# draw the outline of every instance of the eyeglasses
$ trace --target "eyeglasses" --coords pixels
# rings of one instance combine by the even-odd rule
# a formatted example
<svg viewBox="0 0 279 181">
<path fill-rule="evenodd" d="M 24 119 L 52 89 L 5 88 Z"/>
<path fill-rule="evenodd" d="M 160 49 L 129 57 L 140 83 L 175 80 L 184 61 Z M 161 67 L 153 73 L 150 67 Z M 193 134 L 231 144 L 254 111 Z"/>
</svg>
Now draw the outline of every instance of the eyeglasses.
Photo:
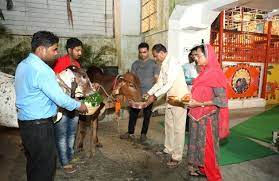
<svg viewBox="0 0 279 181">
<path fill-rule="evenodd" d="M 197 60 L 198 59 L 199 59 L 204 56 L 204 54 L 192 53 L 191 56 L 192 58 Z"/>
</svg>

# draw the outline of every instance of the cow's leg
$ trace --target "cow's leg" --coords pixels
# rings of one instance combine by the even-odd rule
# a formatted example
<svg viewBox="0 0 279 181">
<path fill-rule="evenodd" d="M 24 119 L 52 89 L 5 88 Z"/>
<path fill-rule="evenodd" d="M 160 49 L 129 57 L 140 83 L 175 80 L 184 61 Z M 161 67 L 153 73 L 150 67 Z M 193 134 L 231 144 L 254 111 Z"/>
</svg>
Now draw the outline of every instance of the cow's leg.
<svg viewBox="0 0 279 181">
<path fill-rule="evenodd" d="M 99 142 L 97 135 L 98 123 L 98 117 L 100 113 L 100 112 L 105 105 L 106 104 L 102 103 L 101 104 L 97 111 L 91 116 L 90 127 L 90 156 L 93 156 L 94 155 L 96 151 L 96 147 L 102 147 L 102 146 Z"/>
<path fill-rule="evenodd" d="M 96 147 L 102 147 L 102 145 L 99 141 L 97 133 L 98 133 L 98 119 L 95 119 L 93 122 L 93 141 Z"/>
<path fill-rule="evenodd" d="M 90 150 L 89 148 L 90 153 L 90 157 L 93 157 L 94 156 L 96 152 L 96 148 L 94 144 L 95 144 L 94 139 L 95 132 L 94 129 L 94 122 L 95 122 L 93 118 L 90 122 Z"/>
<path fill-rule="evenodd" d="M 83 145 L 86 134 L 86 123 L 85 121 L 81 121 L 80 119 L 78 129 L 78 139 L 79 137 L 78 142 L 77 150 L 79 151 L 83 151 Z"/>
</svg>

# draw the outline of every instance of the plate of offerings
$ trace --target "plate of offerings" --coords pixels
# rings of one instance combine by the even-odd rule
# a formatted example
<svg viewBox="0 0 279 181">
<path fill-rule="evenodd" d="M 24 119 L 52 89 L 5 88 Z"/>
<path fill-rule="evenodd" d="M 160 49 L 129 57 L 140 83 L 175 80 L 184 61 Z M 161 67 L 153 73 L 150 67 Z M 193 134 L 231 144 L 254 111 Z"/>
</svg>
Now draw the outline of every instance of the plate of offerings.
<svg viewBox="0 0 279 181">
<path fill-rule="evenodd" d="M 87 106 L 88 112 L 83 114 L 84 115 L 92 115 L 97 111 L 100 106 L 100 105 L 103 100 L 102 96 L 97 92 L 94 93 L 88 96 L 84 99 L 81 101 Z"/>
<path fill-rule="evenodd" d="M 190 95 L 186 95 L 184 96 L 181 98 L 180 98 L 176 96 L 169 96 L 167 97 L 167 101 L 170 105 L 183 107 L 189 103 L 191 98 Z"/>
</svg>

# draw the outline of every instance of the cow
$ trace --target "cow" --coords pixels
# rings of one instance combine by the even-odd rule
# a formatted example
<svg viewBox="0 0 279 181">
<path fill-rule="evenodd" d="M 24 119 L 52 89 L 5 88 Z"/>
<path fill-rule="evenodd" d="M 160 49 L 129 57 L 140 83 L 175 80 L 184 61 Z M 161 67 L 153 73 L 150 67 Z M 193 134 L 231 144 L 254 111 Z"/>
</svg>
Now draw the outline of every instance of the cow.
<svg viewBox="0 0 279 181">
<path fill-rule="evenodd" d="M 97 67 L 91 66 L 86 72 L 82 69 L 74 67 L 70 67 L 63 71 L 57 75 L 57 80 L 59 84 L 64 91 L 65 92 L 73 97 L 79 98 L 83 98 L 87 96 L 94 91 L 95 91 L 92 82 L 97 83 L 101 87 L 100 92 L 103 97 L 107 97 L 113 102 L 119 94 L 125 97 L 130 100 L 137 101 L 141 100 L 140 82 L 137 76 L 130 72 L 125 73 L 121 76 L 112 76 L 104 74 L 102 70 Z M 0 72 L 0 89 L 1 93 L 0 98 L 2 105 L 0 108 L 0 125 L 11 127 L 18 127 L 17 118 L 17 114 L 15 104 L 14 76 L 10 75 Z M 86 132 L 86 127 L 89 123 L 91 129 L 90 130 L 90 156 L 94 155 L 96 147 L 102 147 L 102 145 L 99 141 L 97 134 L 98 124 L 98 118 L 103 111 L 106 107 L 104 101 L 99 107 L 93 115 L 88 116 L 80 115 L 81 120 L 79 122 L 78 133 L 77 148 L 79 151 L 83 150 L 83 145 Z M 74 79 L 77 84 L 77 87 L 73 93 L 72 87 L 72 83 Z M 57 117 L 57 121 L 62 117 L 62 113 L 58 112 Z"/>
<path fill-rule="evenodd" d="M 138 101 L 141 100 L 141 96 L 140 81 L 138 77 L 134 74 L 130 72 L 128 72 L 122 75 L 113 76 L 108 74 L 105 74 L 101 68 L 95 66 L 91 66 L 86 71 L 89 78 L 91 82 L 98 84 L 100 88 L 99 91 L 103 97 L 107 98 L 103 104 L 102 102 L 100 106 L 97 110 L 93 115 L 89 116 L 80 116 L 78 131 L 78 135 L 77 146 L 78 151 L 84 151 L 84 139 L 86 135 L 86 129 L 89 125 L 90 129 L 90 148 L 89 150 L 91 158 L 95 153 L 97 147 L 103 147 L 99 140 L 97 135 L 98 129 L 98 123 L 100 115 L 104 109 L 111 106 L 105 106 L 113 102 L 120 96 L 121 98 L 125 97 L 126 99 L 130 99 L 134 101 Z"/>
</svg>

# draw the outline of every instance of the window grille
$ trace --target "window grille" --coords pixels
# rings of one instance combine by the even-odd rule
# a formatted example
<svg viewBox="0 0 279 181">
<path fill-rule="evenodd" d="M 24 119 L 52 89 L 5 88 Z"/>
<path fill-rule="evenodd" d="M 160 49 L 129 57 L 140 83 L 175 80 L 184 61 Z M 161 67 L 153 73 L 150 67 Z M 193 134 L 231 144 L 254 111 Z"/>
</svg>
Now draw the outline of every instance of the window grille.
<svg viewBox="0 0 279 181">
<path fill-rule="evenodd" d="M 141 3 L 141 32 L 143 33 L 151 30 L 156 27 L 157 21 L 157 0 L 142 0 Z"/>
</svg>

